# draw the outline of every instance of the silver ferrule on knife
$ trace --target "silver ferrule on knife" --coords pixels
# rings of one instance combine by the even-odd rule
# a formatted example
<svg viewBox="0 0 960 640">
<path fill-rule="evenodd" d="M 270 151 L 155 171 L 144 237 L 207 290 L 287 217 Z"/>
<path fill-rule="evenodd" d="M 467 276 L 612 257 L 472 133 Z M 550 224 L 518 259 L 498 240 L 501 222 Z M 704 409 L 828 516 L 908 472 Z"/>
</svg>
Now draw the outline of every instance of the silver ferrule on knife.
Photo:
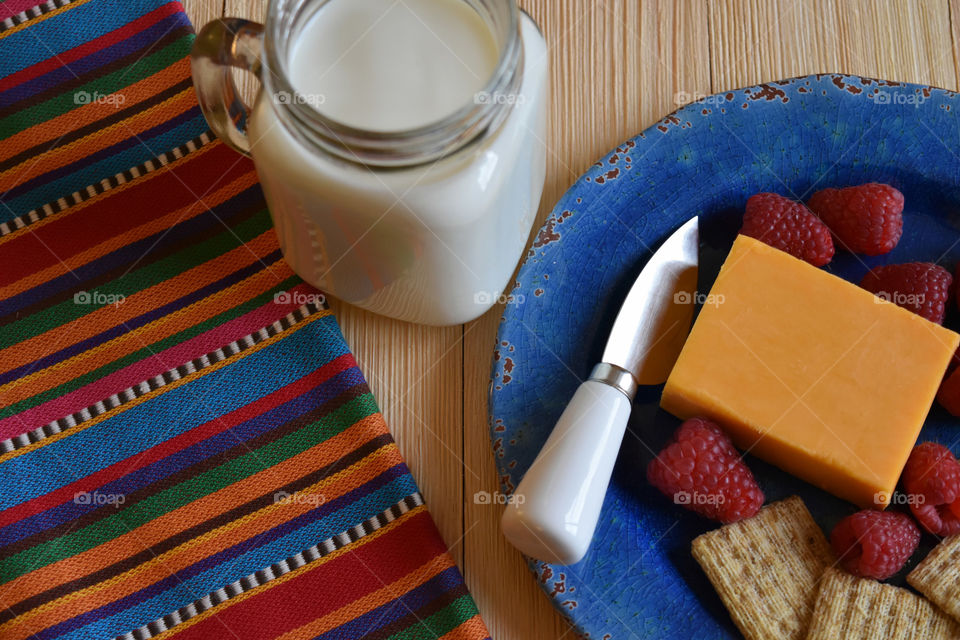
<svg viewBox="0 0 960 640">
<path fill-rule="evenodd" d="M 589 377 L 590 380 L 594 380 L 608 385 L 620 391 L 632 402 L 638 390 L 638 384 L 632 373 L 626 369 L 617 365 L 605 362 L 601 362 L 594 366 Z"/>
</svg>

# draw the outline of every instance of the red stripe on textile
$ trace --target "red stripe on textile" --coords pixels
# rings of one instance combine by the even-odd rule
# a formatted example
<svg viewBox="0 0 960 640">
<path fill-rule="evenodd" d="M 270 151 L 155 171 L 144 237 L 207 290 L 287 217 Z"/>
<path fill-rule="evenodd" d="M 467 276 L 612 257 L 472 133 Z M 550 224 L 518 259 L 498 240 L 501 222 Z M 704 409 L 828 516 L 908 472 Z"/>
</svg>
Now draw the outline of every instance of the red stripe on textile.
<svg viewBox="0 0 960 640">
<path fill-rule="evenodd" d="M 338 357 L 309 374 L 253 402 L 220 417 L 209 421 L 144 451 L 53 491 L 0 512 L 0 527 L 4 526 L 71 500 L 77 492 L 91 492 L 97 488 L 224 431 L 228 430 L 297 397 L 322 384 L 337 374 L 356 365 L 353 356 L 348 353 Z"/>
<path fill-rule="evenodd" d="M 41 4 L 42 0 L 2 0 L 0 3 L 0 20 L 11 17 Z"/>
<path fill-rule="evenodd" d="M 280 319 L 301 306 L 298 296 L 316 295 L 316 290 L 302 283 L 291 288 L 292 301 L 286 304 L 272 301 L 261 307 L 219 326 L 105 376 L 80 388 L 14 415 L 0 418 L 0 433 L 14 432 L 18 434 L 32 430 L 91 405 L 125 389 L 169 370 L 173 363 L 180 364 L 230 343 L 256 331 Z"/>
<path fill-rule="evenodd" d="M 89 55 L 106 48 L 131 36 L 170 15 L 178 13 L 181 9 L 180 2 L 169 2 L 161 7 L 109 33 L 28 67 L 0 79 L 0 91 L 4 91 Z M 0 6 L 0 20 L 4 19 L 38 4 L 37 0 L 30 0 L 20 3 L 28 6 L 11 13 L 8 8 L 13 3 L 12 0 L 6 0 Z"/>
<path fill-rule="evenodd" d="M 150 178 L 121 191 L 107 192 L 107 196 L 95 203 L 87 205 L 82 215 L 64 215 L 10 240 L 0 252 L 0 272 L 5 283 L 12 283 L 32 273 L 39 271 L 139 226 L 155 218 L 196 203 L 198 207 L 206 208 L 196 200 L 216 188 L 252 171 L 252 162 L 220 143 L 209 151 L 194 157 L 188 156 L 183 164 L 171 169 L 160 170 Z M 152 206 L 147 203 L 163 203 L 162 207 Z"/>
<path fill-rule="evenodd" d="M 343 554 L 304 572 L 289 580 L 283 581 L 231 605 L 215 607 L 216 615 L 210 616 L 177 632 L 175 627 L 171 638 L 178 640 L 207 640 L 211 638 L 228 637 L 243 640 L 269 640 L 349 604 L 369 593 L 387 586 L 447 551 L 428 513 L 422 510 L 389 532 L 365 543 L 353 545 Z"/>
</svg>

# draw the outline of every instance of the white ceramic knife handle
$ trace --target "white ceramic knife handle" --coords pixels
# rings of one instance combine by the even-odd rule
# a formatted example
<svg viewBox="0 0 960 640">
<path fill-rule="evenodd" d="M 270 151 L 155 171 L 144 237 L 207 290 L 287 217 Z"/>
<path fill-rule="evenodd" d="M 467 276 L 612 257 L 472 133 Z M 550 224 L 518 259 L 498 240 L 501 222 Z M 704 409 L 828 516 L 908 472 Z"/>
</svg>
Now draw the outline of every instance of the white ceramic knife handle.
<svg viewBox="0 0 960 640">
<path fill-rule="evenodd" d="M 567 565 L 577 562 L 585 555 L 594 532 L 631 409 L 631 403 L 636 387 L 629 372 L 603 363 L 596 368 L 590 379 L 580 385 L 536 459 L 523 477 L 503 515 L 501 523 L 504 536 L 524 554 L 542 561 Z M 607 374 L 613 368 L 613 376 L 597 375 L 598 369 Z"/>
</svg>

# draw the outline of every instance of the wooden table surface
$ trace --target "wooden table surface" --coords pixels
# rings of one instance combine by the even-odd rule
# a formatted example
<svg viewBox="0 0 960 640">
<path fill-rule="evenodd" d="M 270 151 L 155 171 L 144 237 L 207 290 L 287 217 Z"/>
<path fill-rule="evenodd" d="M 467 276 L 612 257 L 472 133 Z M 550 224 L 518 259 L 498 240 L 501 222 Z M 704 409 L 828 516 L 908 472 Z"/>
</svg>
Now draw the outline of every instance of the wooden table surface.
<svg viewBox="0 0 960 640">
<path fill-rule="evenodd" d="M 934 85 L 957 90 L 960 31 L 960 0 L 520 0 L 544 31 L 549 48 L 551 89 L 546 183 L 539 220 L 543 219 L 562 194 L 597 157 L 676 108 L 678 96 L 698 96 L 772 80 L 818 72 L 839 72 Z M 334 310 L 446 541 L 461 568 L 494 640 L 557 640 L 576 636 L 540 591 L 522 559 L 500 536 L 498 522 L 502 507 L 474 502 L 475 492 L 499 489 L 487 433 L 487 381 L 500 308 L 463 327 L 429 328 L 393 321 L 335 302 Z M 223 15 L 263 20 L 266 0 L 181 0 L 196 25 Z"/>
</svg>

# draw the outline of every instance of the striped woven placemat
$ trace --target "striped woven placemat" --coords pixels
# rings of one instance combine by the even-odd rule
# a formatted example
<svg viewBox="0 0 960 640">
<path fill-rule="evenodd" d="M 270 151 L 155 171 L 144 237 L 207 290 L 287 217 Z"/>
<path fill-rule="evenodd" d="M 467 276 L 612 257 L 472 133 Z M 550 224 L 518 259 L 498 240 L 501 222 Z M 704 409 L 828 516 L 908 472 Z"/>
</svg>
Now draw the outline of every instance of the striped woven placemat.
<svg viewBox="0 0 960 640">
<path fill-rule="evenodd" d="M 191 86 L 188 55 L 194 33 L 179 3 L 160 0 L 3 0 L 0 8 L 0 364 L 0 639 L 171 638 L 480 639 L 488 634 L 321 294 L 300 281 L 282 259 L 253 166 L 210 135 Z"/>
</svg>

